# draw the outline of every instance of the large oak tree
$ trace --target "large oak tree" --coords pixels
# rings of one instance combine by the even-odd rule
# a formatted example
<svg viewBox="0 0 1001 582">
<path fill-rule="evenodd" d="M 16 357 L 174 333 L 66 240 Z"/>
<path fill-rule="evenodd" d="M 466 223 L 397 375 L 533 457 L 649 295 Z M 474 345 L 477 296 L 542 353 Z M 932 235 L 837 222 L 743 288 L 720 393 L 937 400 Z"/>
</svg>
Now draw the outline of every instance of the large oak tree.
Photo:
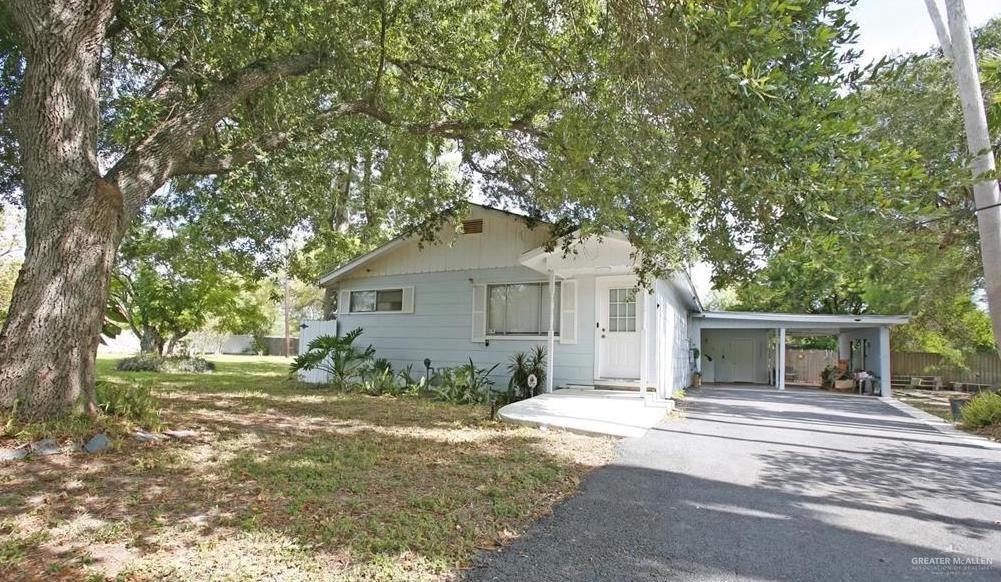
<svg viewBox="0 0 1001 582">
<path fill-rule="evenodd" d="M 116 248 L 158 190 L 195 191 L 222 224 L 297 229 L 283 220 L 314 211 L 316 195 L 361 199 L 353 214 L 396 231 L 432 227 L 473 188 L 490 197 L 510 199 L 586 235 L 622 229 L 642 251 L 644 274 L 678 265 L 696 244 L 726 273 L 738 273 L 750 264 L 742 248 L 768 243 L 785 220 L 805 221 L 831 191 L 857 191 L 872 160 L 864 159 L 839 90 L 859 79 L 843 73 L 854 52 L 838 48 L 854 37 L 844 9 L 853 0 L 732 0 L 706 3 L 575 0 L 215 0 L 11 0 L 0 6 L 0 147 L 2 191 L 23 202 L 27 212 L 26 255 L 0 341 L 0 407 L 29 419 L 61 415 L 80 402 L 92 408 L 95 354 Z M 328 207 L 326 236 L 335 243 L 353 216 L 341 202 Z"/>
</svg>

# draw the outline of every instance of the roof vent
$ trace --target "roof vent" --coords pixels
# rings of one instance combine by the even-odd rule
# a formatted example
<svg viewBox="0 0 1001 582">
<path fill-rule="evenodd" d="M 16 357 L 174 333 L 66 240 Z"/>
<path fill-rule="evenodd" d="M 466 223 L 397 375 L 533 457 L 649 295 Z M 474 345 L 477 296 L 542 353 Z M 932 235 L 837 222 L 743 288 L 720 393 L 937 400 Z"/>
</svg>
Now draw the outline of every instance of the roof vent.
<svg viewBox="0 0 1001 582">
<path fill-rule="evenodd" d="M 473 220 L 466 220 L 462 222 L 462 232 L 465 234 L 478 234 L 483 232 L 483 219 L 475 219 Z"/>
</svg>

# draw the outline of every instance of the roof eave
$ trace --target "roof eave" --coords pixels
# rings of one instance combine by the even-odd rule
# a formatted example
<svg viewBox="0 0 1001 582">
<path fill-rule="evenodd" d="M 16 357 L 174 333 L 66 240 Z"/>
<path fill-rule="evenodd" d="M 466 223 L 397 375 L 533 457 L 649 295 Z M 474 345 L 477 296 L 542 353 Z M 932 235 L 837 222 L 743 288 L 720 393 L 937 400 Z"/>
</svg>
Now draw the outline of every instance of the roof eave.
<svg viewBox="0 0 1001 582">
<path fill-rule="evenodd" d="M 317 284 L 322 287 L 326 287 L 335 282 L 357 268 L 385 253 L 395 248 L 410 238 L 410 236 L 402 236 L 396 238 L 385 244 L 373 250 L 358 257 L 342 266 L 323 275 L 318 278 Z"/>
<path fill-rule="evenodd" d="M 811 323 L 829 323 L 862 324 L 869 323 L 875 325 L 902 325 L 909 322 L 911 316 L 903 315 L 838 315 L 816 314 L 801 314 L 750 312 L 704 311 L 693 315 L 693 317 L 705 319 L 759 321 L 797 321 Z"/>
</svg>

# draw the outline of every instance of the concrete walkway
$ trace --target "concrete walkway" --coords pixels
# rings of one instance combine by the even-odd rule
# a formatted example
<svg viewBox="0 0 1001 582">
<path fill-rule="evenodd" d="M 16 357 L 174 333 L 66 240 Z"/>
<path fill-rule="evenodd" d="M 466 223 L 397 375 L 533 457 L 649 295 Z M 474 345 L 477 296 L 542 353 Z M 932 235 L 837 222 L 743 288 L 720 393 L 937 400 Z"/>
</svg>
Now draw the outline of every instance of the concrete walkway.
<svg viewBox="0 0 1001 582">
<path fill-rule="evenodd" d="M 497 413 L 503 421 L 531 426 L 550 427 L 586 434 L 608 435 L 622 437 L 640 437 L 665 418 L 667 412 L 674 407 L 673 401 L 655 401 L 652 392 L 645 397 L 636 392 L 599 390 L 561 389 L 541 395 L 504 406 Z"/>
<path fill-rule="evenodd" d="M 822 393 L 743 389 L 702 389 L 689 396 L 682 407 L 684 419 L 663 421 L 643 437 L 622 442 L 620 460 L 586 478 L 580 492 L 510 546 L 498 552 L 481 555 L 481 563 L 468 576 L 474 580 L 840 580 L 1001 580 L 1001 451 L 969 437 L 953 435 L 877 398 L 839 396 Z"/>
</svg>

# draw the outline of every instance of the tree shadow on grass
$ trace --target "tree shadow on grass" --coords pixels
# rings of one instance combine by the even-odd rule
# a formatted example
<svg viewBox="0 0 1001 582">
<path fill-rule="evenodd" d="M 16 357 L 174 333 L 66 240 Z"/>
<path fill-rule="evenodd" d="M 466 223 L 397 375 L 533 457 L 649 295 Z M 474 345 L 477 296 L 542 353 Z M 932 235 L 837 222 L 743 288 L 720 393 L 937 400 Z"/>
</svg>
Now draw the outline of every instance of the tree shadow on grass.
<svg viewBox="0 0 1001 582">
<path fill-rule="evenodd" d="M 395 434 L 395 425 L 382 426 L 366 418 L 348 429 L 304 430 L 287 434 L 279 430 L 252 430 L 233 411 L 206 427 L 214 434 L 229 431 L 229 439 L 144 446 L 128 444 L 125 451 L 97 456 L 60 455 L 2 467 L 4 483 L 0 520 L 14 520 L 25 531 L 41 529 L 57 542 L 25 557 L 25 567 L 42 561 L 67 564 L 96 539 L 128 545 L 132 556 L 125 568 L 152 575 L 170 574 L 179 559 L 191 571 L 215 576 L 218 556 L 193 564 L 205 549 L 230 543 L 231 551 L 242 551 L 232 540 L 248 535 L 256 545 L 274 543 L 274 551 L 259 548 L 262 557 L 289 545 L 297 548 L 293 558 L 315 570 L 337 572 L 379 563 L 379 569 L 417 567 L 441 573 L 469 559 L 476 548 L 496 546 L 571 492 L 588 467 L 548 452 L 547 436 L 499 427 L 481 427 L 452 423 L 450 428 L 432 427 L 438 431 L 459 433 L 450 442 L 446 433 L 428 439 L 417 434 Z M 251 576 L 276 574 L 259 563 L 241 574 Z"/>
</svg>

